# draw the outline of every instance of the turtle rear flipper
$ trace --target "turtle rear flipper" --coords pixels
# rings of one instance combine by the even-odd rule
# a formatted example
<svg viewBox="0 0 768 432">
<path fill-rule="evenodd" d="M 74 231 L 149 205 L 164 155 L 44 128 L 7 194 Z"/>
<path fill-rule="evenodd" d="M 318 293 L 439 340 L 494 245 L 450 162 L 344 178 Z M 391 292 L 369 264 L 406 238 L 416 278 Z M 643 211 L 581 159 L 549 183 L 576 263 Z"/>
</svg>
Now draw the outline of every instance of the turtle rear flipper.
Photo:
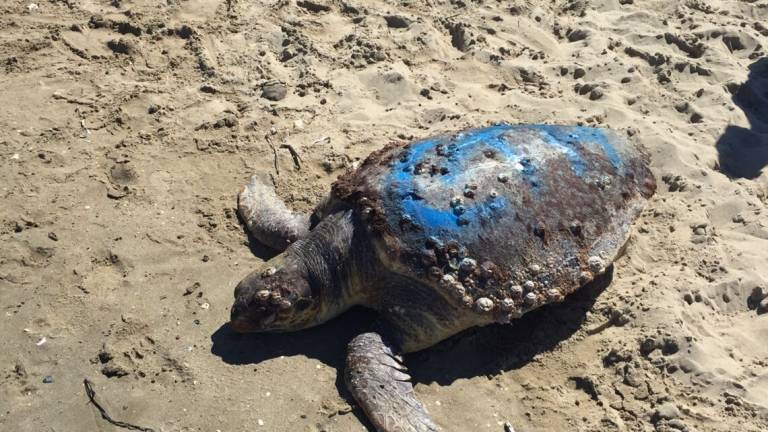
<svg viewBox="0 0 768 432">
<path fill-rule="evenodd" d="M 264 184 L 255 175 L 251 178 L 238 195 L 238 212 L 247 227 L 248 231 L 261 243 L 280 252 L 286 249 L 290 244 L 303 237 L 309 232 L 309 216 L 292 212 L 276 194 L 273 188 Z"/>
<path fill-rule="evenodd" d="M 431 419 L 422 403 L 417 399 L 405 367 L 395 353 L 397 351 L 391 343 L 386 342 L 379 333 L 371 332 L 356 336 L 349 344 L 345 376 L 345 380 L 348 388 L 358 403 L 379 432 L 435 432 L 440 430 Z"/>
</svg>

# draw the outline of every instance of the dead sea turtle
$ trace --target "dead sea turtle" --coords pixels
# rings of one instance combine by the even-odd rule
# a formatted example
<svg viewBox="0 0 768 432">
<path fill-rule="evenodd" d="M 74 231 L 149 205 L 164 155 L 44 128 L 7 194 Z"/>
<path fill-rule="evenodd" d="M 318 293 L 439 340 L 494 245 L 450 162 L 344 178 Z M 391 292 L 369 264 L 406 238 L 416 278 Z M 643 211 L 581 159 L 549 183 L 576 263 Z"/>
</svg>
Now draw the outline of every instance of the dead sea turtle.
<svg viewBox="0 0 768 432">
<path fill-rule="evenodd" d="M 429 138 L 409 144 L 393 144 L 371 154 L 359 168 L 342 176 L 333 184 L 331 195 L 308 216 L 291 213 L 272 190 L 253 178 L 239 195 L 239 211 L 250 232 L 261 242 L 283 251 L 237 284 L 230 325 L 238 332 L 287 332 L 321 324 L 357 304 L 376 310 L 382 318 L 377 331 L 360 334 L 349 343 L 345 376 L 349 390 L 379 432 L 439 430 L 415 395 L 399 354 L 424 349 L 469 327 L 508 322 L 533 309 L 559 301 L 605 270 L 621 251 L 629 235 L 630 226 L 656 188 L 645 154 L 615 131 L 587 127 L 503 124 Z"/>
</svg>

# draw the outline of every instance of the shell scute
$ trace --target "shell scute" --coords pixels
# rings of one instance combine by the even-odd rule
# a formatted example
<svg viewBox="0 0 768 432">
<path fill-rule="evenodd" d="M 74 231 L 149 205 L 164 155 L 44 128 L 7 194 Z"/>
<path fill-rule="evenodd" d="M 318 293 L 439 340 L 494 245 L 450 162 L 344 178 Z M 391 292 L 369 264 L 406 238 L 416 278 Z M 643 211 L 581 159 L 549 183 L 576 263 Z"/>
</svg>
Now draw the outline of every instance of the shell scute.
<svg viewBox="0 0 768 432">
<path fill-rule="evenodd" d="M 655 189 L 655 180 L 647 165 L 647 157 L 642 150 L 614 131 L 587 127 L 540 125 L 509 125 L 503 124 L 430 138 L 408 144 L 394 144 L 374 153 L 355 171 L 342 176 L 333 186 L 335 196 L 354 205 L 363 214 L 385 264 L 394 271 L 420 278 L 460 304 L 479 313 L 497 313 L 501 322 L 541 305 L 558 301 L 604 270 L 615 258 L 629 233 L 631 224 Z"/>
</svg>

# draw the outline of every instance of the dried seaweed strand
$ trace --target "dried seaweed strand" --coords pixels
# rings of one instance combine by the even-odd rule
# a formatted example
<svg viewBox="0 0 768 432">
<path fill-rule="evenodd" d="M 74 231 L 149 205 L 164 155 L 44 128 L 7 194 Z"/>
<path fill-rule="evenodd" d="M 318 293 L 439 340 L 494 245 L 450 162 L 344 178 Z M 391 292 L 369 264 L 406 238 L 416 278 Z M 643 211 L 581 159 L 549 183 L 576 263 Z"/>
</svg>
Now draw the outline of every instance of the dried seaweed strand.
<svg viewBox="0 0 768 432">
<path fill-rule="evenodd" d="M 135 430 L 143 432 L 155 432 L 154 429 L 139 426 L 122 421 L 114 420 L 96 400 L 96 394 L 93 389 L 92 384 L 88 379 L 84 379 L 83 383 L 85 388 L 86 394 L 90 401 L 97 409 L 105 420 L 116 426 L 131 430 Z"/>
</svg>

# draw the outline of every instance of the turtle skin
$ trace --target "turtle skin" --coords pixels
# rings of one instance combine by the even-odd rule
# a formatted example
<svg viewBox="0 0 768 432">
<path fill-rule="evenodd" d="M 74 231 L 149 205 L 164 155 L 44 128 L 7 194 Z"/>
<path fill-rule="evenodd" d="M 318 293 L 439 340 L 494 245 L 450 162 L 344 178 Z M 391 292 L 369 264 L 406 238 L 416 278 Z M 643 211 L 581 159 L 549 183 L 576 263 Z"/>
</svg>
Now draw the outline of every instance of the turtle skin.
<svg viewBox="0 0 768 432">
<path fill-rule="evenodd" d="M 542 305 L 559 301 L 601 273 L 621 252 L 633 223 L 656 188 L 645 151 L 617 131 L 577 126 L 499 124 L 430 138 L 407 144 L 392 144 L 370 155 L 357 170 L 343 175 L 333 184 L 332 196 L 351 205 L 365 225 L 381 264 L 393 272 L 432 288 L 454 307 L 491 318 L 497 322 L 506 322 Z"/>
</svg>

